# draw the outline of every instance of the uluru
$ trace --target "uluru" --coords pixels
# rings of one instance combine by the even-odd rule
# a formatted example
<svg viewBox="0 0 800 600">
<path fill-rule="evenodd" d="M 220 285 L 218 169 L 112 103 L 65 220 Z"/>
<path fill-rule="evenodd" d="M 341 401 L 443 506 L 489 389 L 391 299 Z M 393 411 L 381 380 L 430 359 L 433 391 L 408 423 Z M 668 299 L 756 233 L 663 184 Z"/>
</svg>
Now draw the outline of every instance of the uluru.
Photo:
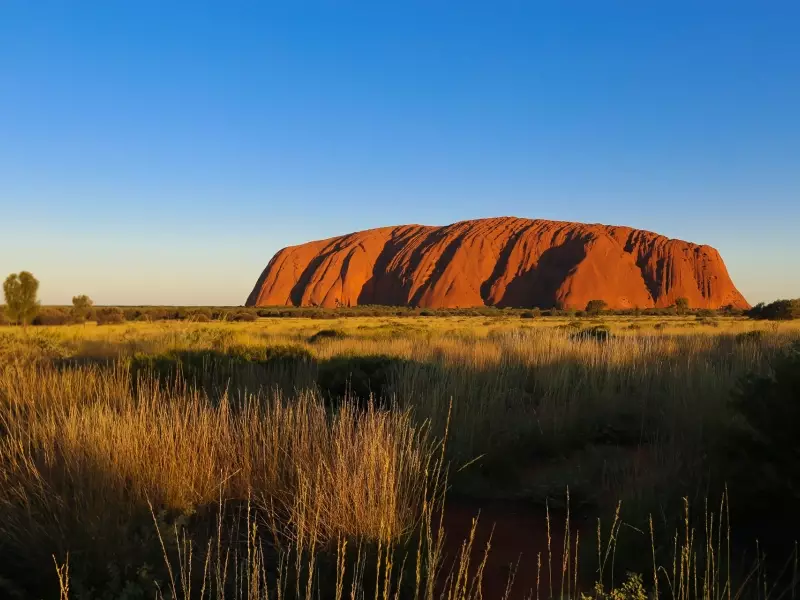
<svg viewBox="0 0 800 600">
<path fill-rule="evenodd" d="M 691 308 L 750 307 L 733 283 L 719 252 L 710 246 L 691 243 L 628 227 L 505 217 L 464 221 L 445 226 L 404 225 L 378 228 L 288 247 L 277 252 L 262 273 L 246 302 L 247 306 L 311 306 L 330 307 L 372 304 L 440 308 L 487 306 L 548 308 L 554 306 L 583 309 L 591 299 L 604 300 L 613 309 L 667 307 L 686 297 Z"/>
</svg>

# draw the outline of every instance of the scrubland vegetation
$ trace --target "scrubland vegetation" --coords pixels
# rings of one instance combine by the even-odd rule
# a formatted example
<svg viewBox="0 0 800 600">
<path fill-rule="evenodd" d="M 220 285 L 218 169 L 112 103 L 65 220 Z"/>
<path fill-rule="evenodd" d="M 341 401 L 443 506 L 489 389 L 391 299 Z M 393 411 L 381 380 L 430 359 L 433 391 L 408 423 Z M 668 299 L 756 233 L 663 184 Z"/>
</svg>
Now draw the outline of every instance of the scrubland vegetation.
<svg viewBox="0 0 800 600">
<path fill-rule="evenodd" d="M 526 318 L 551 317 L 559 318 L 608 317 L 655 317 L 692 316 L 699 318 L 734 317 L 743 316 L 743 311 L 733 308 L 724 308 L 719 310 L 699 309 L 681 309 L 677 306 L 664 308 L 612 310 L 607 309 L 601 301 L 591 301 L 585 310 L 552 308 L 543 310 L 538 308 L 529 309 L 486 307 L 435 309 L 383 306 L 359 306 L 350 308 L 288 307 L 257 308 L 253 307 L 94 307 L 85 305 L 36 307 L 28 322 L 33 325 L 53 326 L 80 323 L 86 320 L 102 321 L 103 315 L 113 314 L 116 322 L 141 322 L 176 321 L 207 322 L 215 321 L 234 322 L 252 322 L 260 318 L 305 318 L 323 320 L 334 320 L 343 318 L 388 317 L 449 317 Z M 771 308 L 763 315 L 754 313 L 753 318 L 772 319 L 772 307 L 788 301 L 780 301 L 766 306 Z M 5 307 L 0 307 L 0 325 L 15 322 L 6 314 Z M 82 303 L 91 300 L 83 295 L 73 299 Z M 753 310 L 763 309 L 761 304 Z"/>
<path fill-rule="evenodd" d="M 495 316 L 312 318 L 260 318 L 253 322 L 159 322 L 0 329 L 0 597 L 95 599 L 118 598 L 433 598 L 568 597 L 790 598 L 796 593 L 800 444 L 797 440 L 800 326 L 739 318 L 688 316 L 527 317 L 516 312 Z M 505 519 L 517 538 L 534 540 L 521 556 L 498 543 L 490 535 L 493 521 Z M 521 523 L 539 522 L 538 530 L 523 530 Z"/>
</svg>

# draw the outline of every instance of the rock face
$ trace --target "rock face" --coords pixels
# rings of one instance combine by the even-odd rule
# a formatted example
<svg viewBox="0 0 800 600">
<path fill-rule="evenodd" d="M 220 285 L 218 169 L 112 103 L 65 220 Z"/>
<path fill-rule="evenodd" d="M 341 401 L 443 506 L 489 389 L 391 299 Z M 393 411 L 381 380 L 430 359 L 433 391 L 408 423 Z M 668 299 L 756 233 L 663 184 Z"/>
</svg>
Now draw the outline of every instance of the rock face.
<svg viewBox="0 0 800 600">
<path fill-rule="evenodd" d="M 602 299 L 612 308 L 670 307 L 680 297 L 687 298 L 692 308 L 717 308 L 728 305 L 746 309 L 749 305 L 733 284 L 720 255 L 714 248 L 666 238 L 651 232 L 624 227 L 503 217 L 466 221 L 442 227 L 413 225 L 379 228 L 286 248 L 274 255 L 247 300 L 247 306 L 351 306 L 367 304 L 402 305 L 437 308 L 469 307 L 482 305 L 549 308 L 555 306 L 583 309 L 591 299 Z"/>
</svg>

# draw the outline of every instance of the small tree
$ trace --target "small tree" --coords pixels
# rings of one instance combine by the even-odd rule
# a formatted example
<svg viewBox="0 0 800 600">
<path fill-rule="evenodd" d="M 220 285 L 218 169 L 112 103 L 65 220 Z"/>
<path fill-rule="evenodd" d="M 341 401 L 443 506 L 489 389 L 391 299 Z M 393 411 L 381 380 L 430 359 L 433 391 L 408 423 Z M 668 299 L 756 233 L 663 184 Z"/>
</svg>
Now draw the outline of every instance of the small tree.
<svg viewBox="0 0 800 600">
<path fill-rule="evenodd" d="M 600 314 L 606 309 L 608 305 L 604 300 L 598 299 L 593 299 L 588 302 L 586 308 L 586 312 L 590 315 L 595 316 Z"/>
<path fill-rule="evenodd" d="M 86 295 L 80 295 L 72 298 L 72 309 L 71 311 L 73 320 L 78 323 L 82 323 L 86 321 L 91 311 L 94 302 Z"/>
<path fill-rule="evenodd" d="M 22 271 L 18 274 L 10 274 L 6 279 L 3 285 L 6 306 L 6 315 L 12 322 L 26 326 L 34 319 L 39 309 L 39 303 L 37 297 L 39 282 L 32 274 L 26 271 Z"/>
<path fill-rule="evenodd" d="M 689 300 L 685 297 L 680 297 L 676 299 L 675 304 L 676 310 L 679 315 L 685 315 L 689 308 Z"/>
</svg>

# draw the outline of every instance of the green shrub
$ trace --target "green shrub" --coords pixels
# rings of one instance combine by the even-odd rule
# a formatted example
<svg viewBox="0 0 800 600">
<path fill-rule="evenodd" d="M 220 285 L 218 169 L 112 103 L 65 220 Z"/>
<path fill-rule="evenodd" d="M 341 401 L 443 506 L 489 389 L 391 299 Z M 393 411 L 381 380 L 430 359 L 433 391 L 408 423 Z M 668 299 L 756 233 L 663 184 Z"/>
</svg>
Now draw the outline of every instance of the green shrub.
<svg viewBox="0 0 800 600">
<path fill-rule="evenodd" d="M 184 307 L 176 307 L 178 308 L 171 309 L 167 311 L 167 318 L 173 320 L 184 320 L 188 318 L 191 313 Z"/>
<path fill-rule="evenodd" d="M 142 315 L 146 318 L 142 320 L 152 321 L 156 321 L 167 320 L 169 316 L 166 309 L 156 307 L 154 308 L 149 308 L 143 311 Z"/>
<path fill-rule="evenodd" d="M 756 476 L 748 477 L 751 485 L 758 484 L 761 493 L 777 496 L 789 495 L 796 502 L 800 497 L 800 410 L 800 343 L 796 343 L 774 361 L 771 372 L 765 375 L 753 374 L 743 380 L 734 395 L 733 405 L 747 425 L 737 434 L 734 446 L 757 465 Z"/>
<path fill-rule="evenodd" d="M 763 340 L 765 336 L 765 332 L 762 330 L 753 330 L 751 331 L 743 332 L 736 334 L 735 339 L 736 343 L 741 344 L 751 342 L 758 342 Z"/>
<path fill-rule="evenodd" d="M 125 320 L 123 311 L 121 309 L 114 307 L 105 307 L 94 310 L 94 318 L 98 325 L 117 324 L 121 323 Z"/>
<path fill-rule="evenodd" d="M 252 390 L 252 385 L 273 384 L 273 380 L 268 369 L 275 368 L 292 368 L 313 362 L 313 357 L 308 350 L 300 346 L 280 345 L 265 347 L 233 346 L 224 351 L 218 350 L 174 350 L 159 354 L 137 354 L 130 360 L 132 380 L 134 384 L 142 374 L 154 376 L 163 384 L 169 387 L 179 378 L 210 392 L 218 391 L 230 385 L 231 388 L 244 387 Z"/>
<path fill-rule="evenodd" d="M 613 336 L 611 331 L 606 325 L 599 325 L 582 330 L 576 333 L 571 336 L 573 340 L 582 341 L 608 342 Z"/>
<path fill-rule="evenodd" d="M 732 305 L 726 305 L 718 309 L 717 313 L 727 316 L 735 317 L 742 316 L 745 311 Z"/>
<path fill-rule="evenodd" d="M 596 582 L 594 590 L 592 594 L 581 593 L 580 600 L 646 600 L 650 597 L 644 587 L 642 575 L 629 572 L 626 581 L 619 587 L 606 591 L 601 582 Z"/>
<path fill-rule="evenodd" d="M 696 322 L 699 324 L 704 325 L 715 327 L 719 327 L 719 323 L 716 319 L 708 318 L 702 317 L 704 318 L 698 318 Z"/>
<path fill-rule="evenodd" d="M 137 308 L 124 308 L 123 313 L 125 320 L 131 322 L 139 320 L 142 314 L 141 310 Z"/>
<path fill-rule="evenodd" d="M 269 346 L 264 349 L 263 362 L 268 365 L 292 365 L 296 363 L 310 363 L 314 361 L 313 355 L 307 348 L 297 345 L 281 345 Z"/>
<path fill-rule="evenodd" d="M 599 299 L 595 299 L 588 302 L 585 311 L 590 315 L 596 315 L 600 314 L 607 309 L 607 303 L 603 300 Z"/>
<path fill-rule="evenodd" d="M 36 317 L 35 316 L 30 324 L 37 326 L 55 326 L 68 324 L 74 321 L 71 316 L 67 311 L 59 308 L 48 307 L 40 309 L 40 310 Z"/>
<path fill-rule="evenodd" d="M 257 363 L 264 366 L 291 363 L 303 361 L 308 362 L 313 361 L 313 356 L 309 350 L 303 346 L 290 344 L 279 344 L 270 346 L 230 346 L 223 352 L 217 352 L 217 360 L 229 360 L 241 363 Z"/>
<path fill-rule="evenodd" d="M 317 332 L 308 338 L 308 343 L 315 343 L 321 341 L 335 339 L 342 339 L 347 337 L 347 334 L 339 330 L 331 329 L 324 329 Z"/>
<path fill-rule="evenodd" d="M 385 393 L 393 371 L 402 360 L 393 357 L 382 355 L 372 356 L 338 356 L 321 363 L 319 367 L 317 382 L 319 387 L 332 406 L 337 406 L 345 398 L 355 402 L 359 407 L 366 408 L 372 400 L 377 407 L 386 407 Z"/>
<path fill-rule="evenodd" d="M 240 322 L 252 322 L 256 321 L 258 317 L 256 313 L 247 311 L 241 311 L 230 315 L 229 320 Z"/>
<path fill-rule="evenodd" d="M 190 310 L 186 314 L 186 319 L 197 322 L 209 322 L 212 317 L 211 311 L 206 308 L 198 308 Z"/>
<path fill-rule="evenodd" d="M 769 304 L 760 303 L 750 309 L 746 314 L 749 318 L 756 319 L 779 320 L 791 320 L 800 318 L 800 299 L 788 300 L 778 300 Z"/>
</svg>

